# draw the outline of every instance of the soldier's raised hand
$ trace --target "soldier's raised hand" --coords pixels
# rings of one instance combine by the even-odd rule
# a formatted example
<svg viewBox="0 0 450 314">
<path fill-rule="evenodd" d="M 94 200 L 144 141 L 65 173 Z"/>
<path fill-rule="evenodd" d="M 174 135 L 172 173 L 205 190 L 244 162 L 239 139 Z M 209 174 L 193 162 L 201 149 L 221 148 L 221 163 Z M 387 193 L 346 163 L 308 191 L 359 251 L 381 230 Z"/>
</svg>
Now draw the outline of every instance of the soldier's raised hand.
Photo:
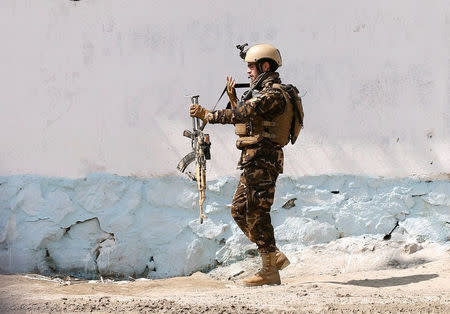
<svg viewBox="0 0 450 314">
<path fill-rule="evenodd" d="M 235 86 L 235 80 L 230 76 L 229 78 L 227 75 L 226 79 L 227 85 L 226 84 L 227 90 L 227 94 L 229 98 L 231 105 L 232 109 L 233 108 L 237 107 L 237 98 Z"/>
</svg>

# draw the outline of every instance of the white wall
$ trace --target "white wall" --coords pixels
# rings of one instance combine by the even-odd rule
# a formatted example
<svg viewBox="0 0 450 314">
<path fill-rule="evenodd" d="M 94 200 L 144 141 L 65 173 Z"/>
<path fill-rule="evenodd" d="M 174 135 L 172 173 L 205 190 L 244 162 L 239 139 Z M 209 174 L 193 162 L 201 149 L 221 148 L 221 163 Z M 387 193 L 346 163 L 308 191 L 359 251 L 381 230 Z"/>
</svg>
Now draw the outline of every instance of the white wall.
<svg viewBox="0 0 450 314">
<path fill-rule="evenodd" d="M 330 173 L 351 173 L 396 176 L 450 172 L 450 84 L 450 6 L 447 0 L 425 1 L 271 1 L 153 1 L 83 0 L 77 2 L 60 0 L 1 0 L 0 5 L 0 87 L 0 175 L 25 174 L 77 177 L 94 172 L 105 172 L 123 175 L 154 176 L 174 174 L 179 159 L 190 149 L 188 140 L 181 136 L 183 129 L 191 127 L 185 94 L 200 93 L 200 102 L 212 107 L 224 85 L 226 75 L 233 75 L 241 82 L 246 81 L 245 65 L 237 55 L 235 44 L 269 42 L 280 48 L 284 63 L 280 73 L 285 82 L 295 83 L 304 94 L 305 126 L 299 143 L 286 149 L 286 173 L 296 175 Z M 213 141 L 213 160 L 209 165 L 210 178 L 233 172 L 238 158 L 232 126 L 207 126 Z"/>
<path fill-rule="evenodd" d="M 188 275 L 195 271 L 211 269 L 215 262 L 230 263 L 246 258 L 248 250 L 255 250 L 256 246 L 248 240 L 234 222 L 230 214 L 230 204 L 238 179 L 225 176 L 207 183 L 205 212 L 208 217 L 201 225 L 198 219 L 198 195 L 195 182 L 179 177 L 147 178 L 124 177 L 108 174 L 93 174 L 81 179 L 47 178 L 32 175 L 0 177 L 0 272 L 36 272 L 44 274 L 66 274 L 91 277 L 119 275 L 128 279 L 128 275 L 155 278 Z M 392 237 L 396 243 L 410 243 L 435 242 L 450 246 L 450 181 L 423 181 L 407 178 L 390 179 L 375 177 L 345 175 L 293 177 L 284 176 L 279 179 L 271 214 L 277 246 L 288 255 L 297 253 L 307 246 L 334 241 L 343 237 L 363 237 L 375 240 L 378 246 L 382 237 L 391 231 L 399 220 L 399 225 Z M 281 206 L 292 197 L 296 199 L 294 207 L 286 209 Z M 336 244 L 331 244 L 331 250 L 348 251 Z M 377 261 L 383 261 L 377 247 Z"/>
</svg>

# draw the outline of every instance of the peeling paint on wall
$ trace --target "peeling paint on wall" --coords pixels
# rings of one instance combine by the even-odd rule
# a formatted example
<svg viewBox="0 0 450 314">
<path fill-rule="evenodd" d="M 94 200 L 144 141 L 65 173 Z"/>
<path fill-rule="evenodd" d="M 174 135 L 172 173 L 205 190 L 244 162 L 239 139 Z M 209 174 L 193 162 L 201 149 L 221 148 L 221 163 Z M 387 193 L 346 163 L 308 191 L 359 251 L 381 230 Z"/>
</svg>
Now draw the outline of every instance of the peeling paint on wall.
<svg viewBox="0 0 450 314">
<path fill-rule="evenodd" d="M 103 174 L 95 174 L 82 179 L 70 179 L 35 176 L 0 177 L 0 272 L 36 272 L 47 275 L 66 274 L 90 278 L 107 277 L 119 278 L 138 277 L 156 278 L 187 275 L 199 270 L 209 270 L 215 265 L 231 263 L 256 253 L 255 247 L 236 226 L 230 215 L 230 204 L 237 182 L 236 178 L 226 177 L 208 182 L 205 211 L 208 217 L 203 224 L 199 223 L 196 183 L 183 178 L 171 177 L 144 179 Z M 399 222 L 396 232 L 415 241 L 450 242 L 450 182 L 447 177 L 442 180 L 391 179 L 376 177 L 352 176 L 322 176 L 296 177 L 282 176 L 279 180 L 272 215 L 277 245 L 286 252 L 297 252 L 306 246 L 333 241 L 340 238 L 372 234 L 382 238 Z"/>
</svg>

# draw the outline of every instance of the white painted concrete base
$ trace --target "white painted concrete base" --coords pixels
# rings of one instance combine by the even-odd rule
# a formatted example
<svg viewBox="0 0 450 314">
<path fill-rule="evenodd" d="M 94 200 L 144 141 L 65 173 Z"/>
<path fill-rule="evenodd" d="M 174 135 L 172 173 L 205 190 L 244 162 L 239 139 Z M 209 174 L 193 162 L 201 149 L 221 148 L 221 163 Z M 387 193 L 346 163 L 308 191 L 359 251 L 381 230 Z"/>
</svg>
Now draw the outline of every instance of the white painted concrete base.
<svg viewBox="0 0 450 314">
<path fill-rule="evenodd" d="M 196 183 L 181 177 L 167 177 L 143 179 L 105 174 L 94 174 L 82 179 L 70 179 L 35 176 L 20 176 L 0 177 L 0 271 L 7 272 L 69 273 L 88 277 L 109 276 L 134 276 L 156 278 L 190 274 L 195 271 L 210 269 L 216 263 L 230 263 L 244 258 L 256 248 L 235 225 L 230 214 L 230 203 L 238 181 L 231 176 L 208 182 L 206 208 L 207 220 L 200 226 L 198 219 Z M 394 234 L 399 233 L 418 242 L 428 241 L 443 243 L 450 240 L 450 181 L 423 181 L 406 178 L 402 179 L 342 175 L 338 176 L 282 177 L 278 181 L 275 201 L 272 211 L 272 219 L 278 246 L 288 253 L 294 253 L 310 245 L 329 242 L 339 238 L 372 234 L 380 237 L 389 232 L 398 220 L 401 224 Z M 294 207 L 286 209 L 281 206 L 291 198 L 297 198 Z"/>
</svg>

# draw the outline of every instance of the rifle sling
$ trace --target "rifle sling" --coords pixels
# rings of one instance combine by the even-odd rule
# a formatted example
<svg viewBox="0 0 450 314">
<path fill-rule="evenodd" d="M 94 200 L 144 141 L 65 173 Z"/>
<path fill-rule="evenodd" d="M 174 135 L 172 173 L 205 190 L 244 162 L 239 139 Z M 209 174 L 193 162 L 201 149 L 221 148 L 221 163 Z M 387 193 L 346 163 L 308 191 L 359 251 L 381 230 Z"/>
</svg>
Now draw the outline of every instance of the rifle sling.
<svg viewBox="0 0 450 314">
<path fill-rule="evenodd" d="M 235 86 L 235 88 L 249 88 L 250 86 L 250 84 L 248 83 L 236 83 Z M 224 94 L 225 94 L 227 90 L 227 86 L 225 86 L 225 87 L 219 98 L 214 107 L 212 111 L 214 111 L 217 105 L 220 101 Z M 227 109 L 231 108 L 230 102 L 229 101 L 226 107 Z"/>
</svg>

